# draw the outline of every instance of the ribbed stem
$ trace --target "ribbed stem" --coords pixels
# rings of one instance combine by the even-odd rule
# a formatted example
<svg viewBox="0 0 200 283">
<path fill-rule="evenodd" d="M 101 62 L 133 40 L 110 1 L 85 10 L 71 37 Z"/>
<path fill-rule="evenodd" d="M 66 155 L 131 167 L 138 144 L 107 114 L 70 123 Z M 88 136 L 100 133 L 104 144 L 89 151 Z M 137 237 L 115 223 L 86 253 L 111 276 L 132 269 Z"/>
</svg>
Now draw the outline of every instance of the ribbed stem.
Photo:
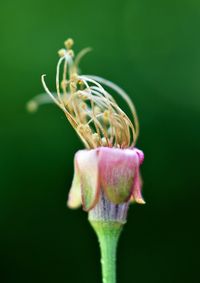
<svg viewBox="0 0 200 283">
<path fill-rule="evenodd" d="M 101 257 L 102 273 L 103 283 L 116 283 L 116 257 L 117 245 L 120 233 L 122 229 L 122 224 L 118 222 L 108 222 L 94 221 L 90 221 L 92 226 L 94 229 L 97 235 L 99 241 L 101 253 Z"/>
</svg>

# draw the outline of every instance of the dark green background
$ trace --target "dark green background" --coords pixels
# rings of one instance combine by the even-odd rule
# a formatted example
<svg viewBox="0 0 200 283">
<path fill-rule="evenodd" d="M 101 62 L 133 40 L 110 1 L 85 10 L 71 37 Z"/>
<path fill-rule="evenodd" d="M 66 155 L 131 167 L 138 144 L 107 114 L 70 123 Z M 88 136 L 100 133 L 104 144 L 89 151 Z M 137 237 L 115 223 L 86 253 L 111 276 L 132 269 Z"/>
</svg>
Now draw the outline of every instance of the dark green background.
<svg viewBox="0 0 200 283">
<path fill-rule="evenodd" d="M 100 75 L 118 83 L 129 93 L 137 108 L 140 120 L 141 132 L 137 146 L 145 152 L 145 160 L 142 170 L 144 181 L 144 196 L 147 203 L 145 206 L 133 205 L 129 212 L 128 222 L 121 237 L 118 252 L 118 282 L 149 283 L 200 282 L 199 273 L 199 220 L 200 174 L 199 170 L 200 138 L 200 2 L 196 0 L 167 0 L 81 1 L 20 0 L 12 1 L 7 0 L 0 4 L 0 85 L 1 89 L 0 112 L 0 237 L 1 279 L 3 283 L 28 282 L 74 282 L 101 282 L 98 246 L 95 235 L 87 222 L 87 215 L 82 210 L 72 211 L 66 208 L 66 200 L 73 174 L 73 157 L 75 152 L 83 146 L 61 111 L 54 106 L 43 106 L 34 116 L 25 112 L 25 103 L 36 94 L 43 92 L 40 80 L 40 75 L 46 72 L 48 83 L 53 90 L 55 83 L 55 67 L 57 59 L 57 50 L 62 47 L 64 40 L 68 37 L 74 37 L 76 50 L 89 46 L 95 50 L 83 60 L 81 67 L 84 73 Z"/>
</svg>

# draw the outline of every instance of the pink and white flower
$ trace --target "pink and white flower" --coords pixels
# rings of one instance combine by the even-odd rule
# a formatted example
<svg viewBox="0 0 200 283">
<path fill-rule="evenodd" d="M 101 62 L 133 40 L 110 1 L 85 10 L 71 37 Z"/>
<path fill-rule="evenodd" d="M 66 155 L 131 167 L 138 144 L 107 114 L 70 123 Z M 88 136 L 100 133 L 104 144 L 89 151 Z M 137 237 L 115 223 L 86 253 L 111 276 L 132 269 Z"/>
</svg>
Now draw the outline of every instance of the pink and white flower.
<svg viewBox="0 0 200 283">
<path fill-rule="evenodd" d="M 75 173 L 71 189 L 69 194 L 68 205 L 71 208 L 77 208 L 82 204 L 85 211 L 92 210 L 97 203 L 102 192 L 108 200 L 114 204 L 121 204 L 132 200 L 141 204 L 145 203 L 141 194 L 141 183 L 140 179 L 139 168 L 144 158 L 143 152 L 135 148 L 131 149 L 125 149 L 102 147 L 90 150 L 81 150 L 76 153 L 74 163 Z"/>
<path fill-rule="evenodd" d="M 69 195 L 68 204 L 69 208 L 74 208 L 78 207 L 82 204 L 85 211 L 92 210 L 102 198 L 107 201 L 116 206 L 133 201 L 141 204 L 145 203 L 141 193 L 141 188 L 142 184 L 139 170 L 144 158 L 143 152 L 135 147 L 139 132 L 139 125 L 136 111 L 134 105 L 124 90 L 112 82 L 100 77 L 88 75 L 80 75 L 78 66 L 81 58 L 90 50 L 88 48 L 83 50 L 75 57 L 72 49 L 73 41 L 69 38 L 65 43 L 65 48 L 59 51 L 59 59 L 56 70 L 56 94 L 51 92 L 48 88 L 45 82 L 45 75 L 42 76 L 42 82 L 45 90 L 50 98 L 64 113 L 68 120 L 79 136 L 87 149 L 78 151 L 75 156 L 74 163 L 74 177 Z M 109 89 L 120 96 L 127 104 L 132 115 L 132 121 L 128 116 L 118 105 L 115 100 L 109 92 Z M 42 104 L 50 101 L 43 94 L 28 102 L 28 108 L 33 111 L 37 109 L 38 104 Z M 61 66 L 63 66 L 62 79 L 60 79 L 60 72 Z"/>
</svg>

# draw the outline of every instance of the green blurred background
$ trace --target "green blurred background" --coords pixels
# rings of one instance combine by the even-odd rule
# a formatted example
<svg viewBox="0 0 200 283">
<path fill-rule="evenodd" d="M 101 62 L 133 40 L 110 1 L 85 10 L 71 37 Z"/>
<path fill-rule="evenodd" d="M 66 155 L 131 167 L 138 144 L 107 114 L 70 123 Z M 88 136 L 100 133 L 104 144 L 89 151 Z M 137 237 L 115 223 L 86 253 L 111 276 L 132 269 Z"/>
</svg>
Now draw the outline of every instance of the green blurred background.
<svg viewBox="0 0 200 283">
<path fill-rule="evenodd" d="M 25 103 L 35 95 L 43 92 L 40 80 L 40 75 L 46 72 L 48 84 L 54 89 L 57 52 L 63 45 L 63 41 L 68 37 L 74 37 L 76 51 L 88 46 L 93 47 L 93 52 L 84 59 L 81 66 L 83 72 L 102 76 L 116 82 L 129 93 L 137 108 L 140 120 L 141 132 L 137 146 L 145 152 L 145 160 L 142 170 L 144 181 L 144 197 L 147 203 L 145 206 L 133 205 L 129 211 L 128 222 L 120 240 L 118 254 L 118 282 L 149 283 L 200 282 L 199 273 L 199 219 L 200 175 L 199 171 L 200 137 L 200 2 L 196 0 L 163 0 L 85 1 L 9 0 L 0 3 L 0 75 L 1 94 L 0 111 L 0 194 L 0 275 L 2 283 L 27 282 L 74 282 L 101 282 L 98 245 L 95 235 L 87 222 L 87 215 L 82 210 L 72 211 L 66 208 L 66 201 L 73 174 L 73 157 L 75 152 L 83 146 L 61 111 L 54 106 L 44 106 L 34 115 L 28 114 L 25 109 Z"/>
</svg>

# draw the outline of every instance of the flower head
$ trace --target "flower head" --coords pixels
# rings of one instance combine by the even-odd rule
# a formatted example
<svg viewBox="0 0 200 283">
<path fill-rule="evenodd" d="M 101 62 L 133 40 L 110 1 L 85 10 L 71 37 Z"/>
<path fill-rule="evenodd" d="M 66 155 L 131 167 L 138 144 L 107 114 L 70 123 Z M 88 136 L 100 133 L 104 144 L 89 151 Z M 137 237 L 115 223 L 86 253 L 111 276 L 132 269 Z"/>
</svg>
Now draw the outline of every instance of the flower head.
<svg viewBox="0 0 200 283">
<path fill-rule="evenodd" d="M 60 57 L 57 64 L 56 73 L 56 94 L 52 93 L 48 88 L 45 81 L 45 75 L 42 76 L 42 82 L 45 90 L 51 99 L 55 102 L 58 107 L 62 109 L 68 120 L 79 136 L 87 149 L 77 152 L 74 163 L 75 173 L 69 196 L 68 205 L 72 208 L 78 207 L 82 203 L 85 210 L 90 210 L 94 208 L 102 197 L 114 205 L 118 206 L 131 200 L 135 201 L 139 203 L 144 203 L 141 193 L 141 180 L 139 172 L 139 168 L 144 158 L 143 152 L 135 148 L 135 144 L 139 133 L 139 127 L 138 120 L 134 105 L 126 93 L 117 85 L 107 80 L 100 77 L 88 75 L 81 75 L 78 68 L 80 61 L 85 54 L 91 50 L 87 47 L 75 56 L 73 49 L 73 40 L 69 39 L 65 41 L 65 48 L 61 49 L 58 53 Z M 118 105 L 115 100 L 109 92 L 110 89 L 122 97 L 128 105 L 132 114 L 132 121 Z M 36 110 L 38 103 L 43 103 L 47 101 L 44 96 L 39 96 L 28 104 L 30 110 Z"/>
</svg>

